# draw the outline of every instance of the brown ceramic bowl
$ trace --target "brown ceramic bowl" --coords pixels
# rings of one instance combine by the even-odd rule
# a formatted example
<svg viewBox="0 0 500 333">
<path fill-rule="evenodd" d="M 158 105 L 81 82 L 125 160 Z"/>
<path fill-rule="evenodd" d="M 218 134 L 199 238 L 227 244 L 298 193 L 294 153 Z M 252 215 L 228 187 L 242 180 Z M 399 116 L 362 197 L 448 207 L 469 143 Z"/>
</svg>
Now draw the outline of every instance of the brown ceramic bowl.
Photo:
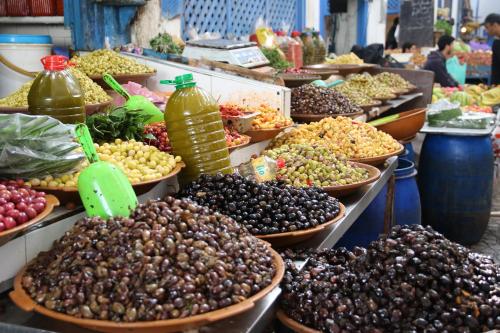
<svg viewBox="0 0 500 333">
<path fill-rule="evenodd" d="M 41 213 L 31 220 L 27 222 L 10 229 L 5 230 L 0 233 L 0 246 L 2 246 L 13 238 L 19 233 L 24 230 L 40 222 L 46 217 L 53 211 L 54 207 L 59 206 L 59 200 L 54 196 L 49 194 L 45 196 L 46 200 L 46 207 Z"/>
<path fill-rule="evenodd" d="M 292 113 L 291 118 L 295 121 L 303 123 L 307 123 L 312 122 L 319 121 L 325 118 L 331 117 L 334 118 L 341 116 L 353 118 L 355 118 L 363 114 L 364 112 L 365 111 L 361 111 L 352 113 L 332 114 L 296 114 Z"/>
<path fill-rule="evenodd" d="M 282 73 L 277 76 L 284 80 L 285 86 L 289 88 L 293 88 L 301 86 L 312 82 L 315 80 L 323 79 L 324 78 L 320 75 L 316 73 L 306 73 L 302 74 L 286 73 Z"/>
<path fill-rule="evenodd" d="M 51 187 L 33 186 L 33 189 L 51 194 L 59 198 L 60 198 L 61 203 L 65 204 L 70 203 L 78 205 L 82 204 L 81 203 L 81 199 L 77 187 L 64 187 L 66 188 Z M 148 192 L 161 181 L 168 180 L 177 176 L 177 175 L 185 165 L 182 161 L 181 163 L 177 163 L 175 167 L 169 174 L 157 179 L 131 184 L 137 196 Z"/>
<path fill-rule="evenodd" d="M 302 68 L 311 71 L 311 70 L 318 71 L 327 69 L 330 70 L 335 71 L 339 74 L 343 76 L 348 76 L 346 75 L 358 73 L 364 70 L 366 68 L 361 65 L 337 64 L 317 64 L 315 65 L 311 65 L 305 66 Z"/>
<path fill-rule="evenodd" d="M 148 79 L 156 75 L 156 72 L 151 73 L 131 74 L 117 74 L 112 76 L 118 83 L 123 84 L 127 83 L 130 81 L 143 85 L 145 85 Z M 90 78 L 99 85 L 105 90 L 110 89 L 109 85 L 104 81 L 102 75 L 89 75 Z"/>
<path fill-rule="evenodd" d="M 358 182 L 351 184 L 331 186 L 321 188 L 331 196 L 338 198 L 347 196 L 357 191 L 366 185 L 376 181 L 380 177 L 381 173 L 379 169 L 373 166 L 366 164 L 354 162 L 349 162 L 355 167 L 363 168 L 369 171 L 368 178 Z"/>
<path fill-rule="evenodd" d="M 114 321 L 78 318 L 62 313 L 50 310 L 43 306 L 34 302 L 26 292 L 22 286 L 22 278 L 26 268 L 25 266 L 16 276 L 14 282 L 14 289 L 9 295 L 13 302 L 24 311 L 31 312 L 35 312 L 53 319 L 69 323 L 100 332 L 117 333 L 156 333 L 181 332 L 194 329 L 204 325 L 208 325 L 220 320 L 231 317 L 250 310 L 254 307 L 256 302 L 260 300 L 278 286 L 283 277 L 285 268 L 284 263 L 280 255 L 270 247 L 269 248 L 272 254 L 276 268 L 276 272 L 271 282 L 271 284 L 256 294 L 241 302 L 221 309 L 194 316 L 178 319 L 161 320 L 153 321 L 121 322 L 119 323 Z"/>
<path fill-rule="evenodd" d="M 345 213 L 345 206 L 341 203 L 339 203 L 340 210 L 338 215 L 333 219 L 317 226 L 313 228 L 302 230 L 295 231 L 291 232 L 280 233 L 265 235 L 257 235 L 256 237 L 263 240 L 269 242 L 272 246 L 276 248 L 290 246 L 304 241 L 323 231 L 324 229 L 337 222 L 344 217 Z"/>
<path fill-rule="evenodd" d="M 322 333 L 318 330 L 316 330 L 308 327 L 298 322 L 286 315 L 284 311 L 280 309 L 276 314 L 278 319 L 282 324 L 290 329 L 294 332 L 299 333 Z"/>
<path fill-rule="evenodd" d="M 252 130 L 245 132 L 245 135 L 250 136 L 251 139 L 250 142 L 253 143 L 259 142 L 272 139 L 278 135 L 278 134 L 284 130 L 293 126 L 293 124 L 288 126 L 279 128 L 268 129 Z"/>
<path fill-rule="evenodd" d="M 382 155 L 373 157 L 361 158 L 354 158 L 350 159 L 351 161 L 376 166 L 383 164 L 389 158 L 393 156 L 396 156 L 400 154 L 404 151 L 404 146 L 400 144 L 400 147 L 396 151 Z"/>
<path fill-rule="evenodd" d="M 389 134 L 396 140 L 403 140 L 409 138 L 414 137 L 419 130 L 423 127 L 425 121 L 426 109 L 422 108 L 403 112 L 399 114 L 400 116 L 399 118 L 387 123 L 375 127 L 378 128 L 377 129 Z"/>
</svg>

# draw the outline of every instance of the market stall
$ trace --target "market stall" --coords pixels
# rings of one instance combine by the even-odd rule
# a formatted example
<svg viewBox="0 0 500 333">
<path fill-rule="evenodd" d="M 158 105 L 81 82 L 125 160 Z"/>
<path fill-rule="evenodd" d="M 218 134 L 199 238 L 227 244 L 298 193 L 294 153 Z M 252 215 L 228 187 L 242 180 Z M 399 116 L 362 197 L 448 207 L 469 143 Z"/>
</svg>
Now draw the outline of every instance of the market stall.
<svg viewBox="0 0 500 333">
<path fill-rule="evenodd" d="M 408 222 L 394 219 L 400 205 L 395 198 L 407 189 L 397 180 L 409 178 L 415 184 L 414 165 L 398 167 L 398 156 L 406 150 L 398 140 L 411 140 L 422 125 L 419 120 L 432 96 L 432 72 L 386 69 L 362 65 L 337 70 L 343 76 L 341 84 L 327 87 L 331 82 L 313 83 L 291 89 L 209 69 L 133 54 L 108 63 L 101 63 L 102 53 L 81 54 L 79 67 L 97 83 L 93 92 L 112 94 L 105 86 L 109 83 L 123 98 L 113 95 L 114 101 L 120 100 L 125 105 L 85 115 L 90 139 L 86 140 L 78 125 L 72 141 L 81 143 L 87 158 L 80 152 L 73 163 L 83 163 L 83 169 L 76 171 L 72 164 L 62 173 L 41 177 L 30 169 L 24 182 L 4 184 L 9 199 L 21 204 L 20 193 L 35 196 L 25 205 L 42 203 L 34 189 L 54 194 L 61 204 L 37 223 L 26 225 L 15 235 L 0 245 L 0 256 L 5 259 L 5 269 L 0 270 L 0 292 L 12 292 L 0 302 L 8 310 L 0 315 L 0 327 L 6 323 L 62 332 L 121 331 L 181 331 L 199 329 L 209 332 L 259 332 L 274 324 L 278 307 L 285 311 L 277 316 L 287 327 L 311 314 L 295 312 L 289 302 L 293 287 L 279 281 L 290 281 L 291 268 L 276 251 L 284 251 L 284 258 L 292 259 L 299 269 L 309 270 L 318 260 L 315 250 L 335 247 L 343 237 L 351 237 L 349 231 L 370 222 L 380 227 L 368 240 L 376 240 L 380 234 L 391 234 L 402 244 L 407 241 L 401 233 L 413 233 L 418 239 L 432 236 L 421 227 L 391 229 L 394 224 Z M 87 198 L 101 192 L 97 205 L 104 205 L 106 190 L 98 186 L 86 192 L 80 188 L 85 179 L 92 179 L 85 169 L 102 162 L 112 165 L 109 177 L 95 177 L 105 184 L 118 168 L 123 169 L 125 185 L 112 195 L 130 199 L 129 209 L 138 205 L 129 218 L 103 213 L 91 214 L 95 208 Z M 25 104 L 33 105 L 28 88 L 0 101 L 18 112 L 26 112 Z M 466 325 L 495 327 L 482 313 Z M 418 120 L 407 136 L 396 132 L 416 116 Z M 363 216 L 374 204 L 382 213 L 381 219 Z M 394 118 L 371 125 L 363 122 L 383 114 Z M 362 101 L 380 98 L 380 105 L 362 108 Z M 214 165 L 226 175 L 199 171 Z M 22 169 L 22 161 L 15 160 L 19 167 L 3 173 L 13 175 Z M 493 308 L 495 304 L 478 297 L 478 304 Z M 31 115 L 18 115 L 33 127 Z M 190 139 L 195 148 L 179 150 Z M 416 326 L 422 328 L 432 324 L 420 320 Z M 54 118 L 65 119 L 66 114 L 54 113 Z M 401 275 L 402 280 L 414 283 L 408 275 Z M 124 79 L 122 67 L 132 72 Z M 84 65 L 86 56 L 97 57 Z M 367 96 L 352 94 L 357 90 L 365 92 Z M 149 201 L 169 195 L 164 201 Z M 358 319 L 348 317 L 344 325 Z M 197 109 L 205 110 L 200 114 L 190 114 Z M 187 136 L 183 126 L 192 130 Z M 141 84 L 133 83 L 134 74 Z M 336 306 L 350 306 L 339 301 Z M 20 221 L 19 213 L 11 218 Z M 445 243 L 452 249 L 458 245 Z"/>
</svg>

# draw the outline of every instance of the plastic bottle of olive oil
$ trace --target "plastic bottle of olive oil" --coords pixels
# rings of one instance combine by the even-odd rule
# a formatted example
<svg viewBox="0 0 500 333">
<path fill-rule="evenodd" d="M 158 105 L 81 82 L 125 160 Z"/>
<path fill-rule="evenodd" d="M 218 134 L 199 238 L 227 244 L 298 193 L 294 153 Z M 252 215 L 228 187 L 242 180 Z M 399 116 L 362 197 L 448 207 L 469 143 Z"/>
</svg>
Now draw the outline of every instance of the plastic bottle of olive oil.
<svg viewBox="0 0 500 333">
<path fill-rule="evenodd" d="M 44 70 L 38 74 L 33 83 L 28 94 L 28 109 L 30 114 L 37 115 L 47 115 L 57 119 L 64 123 L 73 124 L 85 122 L 85 112 L 83 95 L 78 80 L 72 75 L 68 69 L 68 58 L 63 56 L 46 56 L 40 60 L 44 66 Z"/>
<path fill-rule="evenodd" d="M 168 135 L 174 154 L 181 156 L 186 165 L 182 173 L 181 182 L 186 183 L 196 179 L 202 174 L 229 173 L 233 172 L 230 162 L 228 149 L 226 143 L 224 129 L 217 102 L 211 95 L 196 86 L 192 74 L 178 76 L 173 80 L 161 80 L 161 84 L 175 84 L 176 90 L 169 99 L 165 111 L 165 120 Z"/>
</svg>

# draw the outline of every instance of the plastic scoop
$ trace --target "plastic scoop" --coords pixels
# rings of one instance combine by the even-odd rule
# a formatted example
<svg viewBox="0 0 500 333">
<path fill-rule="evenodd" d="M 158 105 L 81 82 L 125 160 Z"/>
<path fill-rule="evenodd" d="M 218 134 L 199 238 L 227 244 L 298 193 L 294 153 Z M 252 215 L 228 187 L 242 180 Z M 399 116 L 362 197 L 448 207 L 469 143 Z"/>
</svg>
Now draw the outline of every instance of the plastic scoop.
<svg viewBox="0 0 500 333">
<path fill-rule="evenodd" d="M 345 81 L 341 80 L 336 80 L 332 82 L 328 83 L 322 80 L 315 80 L 311 82 L 311 83 L 317 86 L 326 88 L 330 88 L 343 83 Z"/>
<path fill-rule="evenodd" d="M 131 96 L 111 75 L 107 73 L 103 75 L 103 80 L 116 92 L 122 96 L 126 99 L 125 107 L 130 110 L 140 110 L 150 116 L 146 123 L 146 124 L 164 121 L 164 114 L 149 100 L 145 97 L 140 95 L 135 95 Z"/>
<path fill-rule="evenodd" d="M 88 129 L 85 124 L 78 124 L 75 129 L 76 135 L 90 164 L 89 166 L 82 170 L 78 178 L 78 190 L 87 214 L 89 217 L 98 216 L 104 218 L 116 216 L 123 216 L 128 217 L 133 209 L 135 209 L 138 203 L 136 195 L 128 179 L 122 171 L 116 166 L 108 162 L 100 161 Z"/>
<path fill-rule="evenodd" d="M 394 114 L 396 115 L 392 115 L 381 118 L 367 123 L 370 125 L 375 126 L 379 126 L 393 121 L 399 118 L 400 114 Z"/>
</svg>

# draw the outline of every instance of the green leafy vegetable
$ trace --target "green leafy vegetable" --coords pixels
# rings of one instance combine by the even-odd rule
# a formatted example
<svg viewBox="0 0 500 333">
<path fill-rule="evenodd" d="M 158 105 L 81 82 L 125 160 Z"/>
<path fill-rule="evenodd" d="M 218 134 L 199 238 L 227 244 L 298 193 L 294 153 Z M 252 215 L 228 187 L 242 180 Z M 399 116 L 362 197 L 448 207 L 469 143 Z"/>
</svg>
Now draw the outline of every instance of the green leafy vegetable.
<svg viewBox="0 0 500 333">
<path fill-rule="evenodd" d="M 261 50 L 266 58 L 270 61 L 270 66 L 278 70 L 282 70 L 293 67 L 292 63 L 285 60 L 283 54 L 279 49 L 275 48 L 271 49 L 272 48 L 261 48 Z"/>
<path fill-rule="evenodd" d="M 144 126 L 150 115 L 144 113 L 140 110 L 129 110 L 124 107 L 115 107 L 110 109 L 105 113 L 94 114 L 88 117 L 87 118 L 86 123 L 93 139 L 98 142 L 109 142 L 117 139 L 130 140 L 134 139 L 141 142 L 145 137 L 144 132 Z"/>
<path fill-rule="evenodd" d="M 150 45 L 155 52 L 174 54 L 182 54 L 183 48 L 175 42 L 171 35 L 167 33 L 162 33 L 150 40 Z"/>
<path fill-rule="evenodd" d="M 452 33 L 452 26 L 448 21 L 439 19 L 441 20 L 437 20 L 434 26 L 436 30 L 443 30 L 445 34 L 450 36 Z"/>
</svg>

